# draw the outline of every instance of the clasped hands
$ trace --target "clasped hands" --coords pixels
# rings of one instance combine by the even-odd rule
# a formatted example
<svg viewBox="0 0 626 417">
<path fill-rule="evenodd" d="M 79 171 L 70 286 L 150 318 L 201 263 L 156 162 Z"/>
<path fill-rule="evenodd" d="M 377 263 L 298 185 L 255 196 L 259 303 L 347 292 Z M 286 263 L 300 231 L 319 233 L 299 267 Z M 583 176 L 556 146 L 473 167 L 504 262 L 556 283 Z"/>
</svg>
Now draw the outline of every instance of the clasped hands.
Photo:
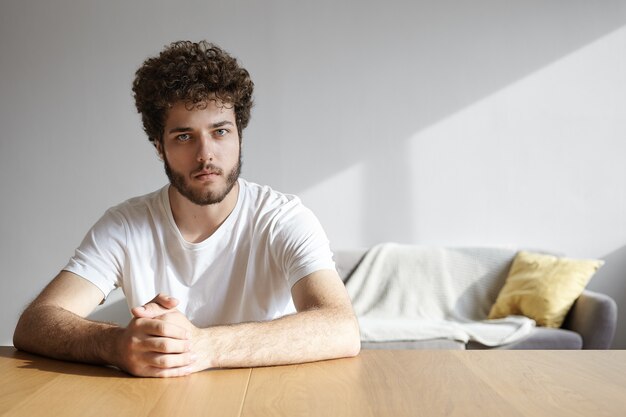
<svg viewBox="0 0 626 417">
<path fill-rule="evenodd" d="M 200 329 L 193 325 L 186 316 L 177 309 L 178 300 L 159 293 L 154 299 L 142 306 L 133 308 L 131 312 L 133 316 L 127 327 L 123 329 L 118 342 L 118 359 L 115 364 L 125 371 L 136 376 L 159 377 L 167 377 L 184 376 L 205 368 L 199 362 L 198 347 L 200 336 Z"/>
</svg>

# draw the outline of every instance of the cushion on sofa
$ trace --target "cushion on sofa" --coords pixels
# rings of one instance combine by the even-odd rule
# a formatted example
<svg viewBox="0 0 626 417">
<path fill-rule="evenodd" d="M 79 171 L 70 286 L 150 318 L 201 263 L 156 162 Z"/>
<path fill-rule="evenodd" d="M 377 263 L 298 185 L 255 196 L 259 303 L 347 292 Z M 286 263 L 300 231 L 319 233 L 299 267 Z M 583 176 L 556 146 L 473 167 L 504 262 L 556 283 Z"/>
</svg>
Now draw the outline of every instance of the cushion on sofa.
<svg viewBox="0 0 626 417">
<path fill-rule="evenodd" d="M 584 290 L 569 310 L 567 317 L 560 329 L 541 327 L 533 328 L 529 335 L 512 343 L 506 343 L 496 348 L 502 349 L 581 349 L 609 349 L 616 329 L 617 313 L 616 302 L 609 296 Z M 481 260 L 486 268 L 482 279 L 489 281 L 490 290 L 483 300 L 486 304 L 481 309 L 479 319 L 486 318 L 506 280 L 514 258 L 518 252 L 514 249 L 506 250 L 502 248 L 486 248 L 482 249 L 472 248 L 466 253 Z M 399 339 L 392 341 L 372 341 L 362 340 L 362 349 L 464 349 L 463 343 L 455 340 L 434 338 L 426 340 L 413 340 Z M 350 281 L 351 274 L 361 262 L 368 250 L 363 248 L 335 251 L 335 260 L 339 274 L 344 282 Z M 476 295 L 475 291 L 485 287 L 483 285 L 476 287 L 468 287 L 468 292 L 458 301 L 465 301 Z M 464 348 L 471 349 L 494 349 L 471 340 Z"/>
<path fill-rule="evenodd" d="M 556 328 L 560 327 L 567 313 L 575 301 L 580 295 L 593 275 L 604 263 L 600 260 L 586 260 L 566 258 L 543 254 L 521 251 L 516 255 L 504 286 L 501 290 L 489 314 L 490 319 L 502 318 L 512 315 L 522 315 L 534 319 L 539 326 L 552 327 Z"/>
</svg>

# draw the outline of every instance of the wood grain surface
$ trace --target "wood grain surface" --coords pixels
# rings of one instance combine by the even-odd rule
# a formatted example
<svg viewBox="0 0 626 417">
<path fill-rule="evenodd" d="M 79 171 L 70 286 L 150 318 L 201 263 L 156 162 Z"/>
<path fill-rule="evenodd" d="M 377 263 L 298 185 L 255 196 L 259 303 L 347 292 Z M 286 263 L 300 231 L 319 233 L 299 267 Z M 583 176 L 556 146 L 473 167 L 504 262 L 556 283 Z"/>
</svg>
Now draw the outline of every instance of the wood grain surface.
<svg viewBox="0 0 626 417">
<path fill-rule="evenodd" d="M 296 365 L 245 369 L 211 370 L 180 378 L 168 379 L 134 378 L 112 368 L 62 362 L 20 352 L 11 347 L 0 347 L 0 416 L 213 416 L 551 416 L 626 416 L 626 351 L 450 351 L 442 350 L 388 351 L 381 350 L 363 351 L 358 357 Z"/>
</svg>

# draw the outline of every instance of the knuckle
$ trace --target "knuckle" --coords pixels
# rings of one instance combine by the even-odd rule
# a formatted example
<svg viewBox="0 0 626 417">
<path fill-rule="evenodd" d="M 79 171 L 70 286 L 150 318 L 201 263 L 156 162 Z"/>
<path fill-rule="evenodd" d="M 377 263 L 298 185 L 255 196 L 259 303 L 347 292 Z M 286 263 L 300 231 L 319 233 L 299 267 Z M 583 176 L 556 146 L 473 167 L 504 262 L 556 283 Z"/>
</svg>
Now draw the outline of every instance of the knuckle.
<svg viewBox="0 0 626 417">
<path fill-rule="evenodd" d="M 180 350 L 176 341 L 171 339 L 168 339 L 164 341 L 163 346 L 163 351 L 169 353 L 178 353 Z"/>
<path fill-rule="evenodd" d="M 135 362 L 131 362 L 126 368 L 125 370 L 130 374 L 136 376 L 140 376 L 144 375 L 143 368 L 136 363 Z"/>
<path fill-rule="evenodd" d="M 131 335 L 131 336 L 122 340 L 121 347 L 122 351 L 128 353 L 126 354 L 131 354 L 137 350 L 138 350 L 138 346 L 140 345 L 140 341 L 135 337 Z"/>
<path fill-rule="evenodd" d="M 160 368 L 166 367 L 165 366 L 165 361 L 162 357 L 158 356 L 157 356 L 154 361 L 154 365 Z"/>
<path fill-rule="evenodd" d="M 160 333 L 158 334 L 165 334 L 166 330 L 166 327 L 164 322 L 160 321 L 156 323 L 156 331 Z"/>
<path fill-rule="evenodd" d="M 157 365 L 161 368 L 168 368 L 172 367 L 172 360 L 170 357 L 166 356 L 160 356 L 157 361 Z"/>
<path fill-rule="evenodd" d="M 168 344 L 167 341 L 163 339 L 159 339 L 156 343 L 156 348 L 161 352 L 167 352 L 168 348 Z"/>
</svg>

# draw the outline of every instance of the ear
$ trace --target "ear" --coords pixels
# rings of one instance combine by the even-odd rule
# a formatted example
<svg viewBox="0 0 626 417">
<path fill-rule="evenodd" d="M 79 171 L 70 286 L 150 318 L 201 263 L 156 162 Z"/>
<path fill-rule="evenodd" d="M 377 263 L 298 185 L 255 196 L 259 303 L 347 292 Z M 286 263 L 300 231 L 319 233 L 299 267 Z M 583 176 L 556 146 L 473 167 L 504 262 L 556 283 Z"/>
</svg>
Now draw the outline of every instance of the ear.
<svg viewBox="0 0 626 417">
<path fill-rule="evenodd" d="M 159 159 L 162 160 L 164 159 L 163 154 L 163 150 L 162 141 L 158 140 L 154 140 L 153 143 L 156 149 Z"/>
</svg>

